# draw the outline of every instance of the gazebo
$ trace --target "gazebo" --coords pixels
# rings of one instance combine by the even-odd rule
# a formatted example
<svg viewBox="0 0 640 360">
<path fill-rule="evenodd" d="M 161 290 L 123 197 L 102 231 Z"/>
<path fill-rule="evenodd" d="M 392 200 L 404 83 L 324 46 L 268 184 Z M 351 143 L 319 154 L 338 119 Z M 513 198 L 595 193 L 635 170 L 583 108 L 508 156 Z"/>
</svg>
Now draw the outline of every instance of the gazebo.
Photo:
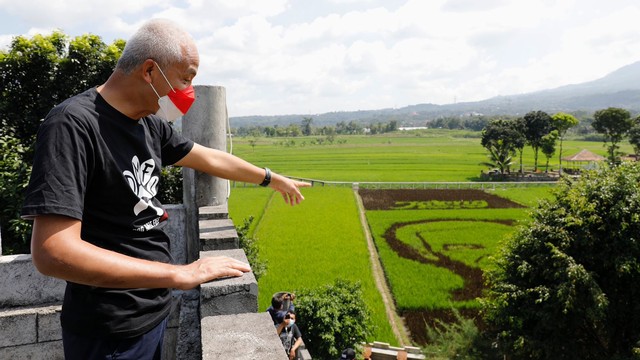
<svg viewBox="0 0 640 360">
<path fill-rule="evenodd" d="M 594 153 L 585 149 L 584 149 L 579 152 L 571 156 L 564 157 L 561 159 L 572 165 L 571 168 L 572 170 L 585 169 L 589 169 L 597 167 L 596 162 L 602 161 L 606 159 L 606 158 L 600 155 Z"/>
</svg>

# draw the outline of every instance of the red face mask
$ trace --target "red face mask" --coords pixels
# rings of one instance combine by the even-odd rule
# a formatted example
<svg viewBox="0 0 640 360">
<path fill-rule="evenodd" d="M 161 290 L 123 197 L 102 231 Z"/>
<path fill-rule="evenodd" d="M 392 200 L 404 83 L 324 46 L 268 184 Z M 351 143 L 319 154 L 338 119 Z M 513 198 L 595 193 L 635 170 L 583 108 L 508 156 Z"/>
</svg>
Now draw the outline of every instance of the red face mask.
<svg viewBox="0 0 640 360">
<path fill-rule="evenodd" d="M 195 94 L 193 86 L 189 85 L 188 87 L 182 90 L 176 90 L 172 88 L 173 91 L 169 92 L 168 96 L 172 103 L 181 111 L 183 115 L 186 114 L 189 109 L 192 105 L 195 100 Z"/>
<path fill-rule="evenodd" d="M 160 107 L 159 111 L 155 114 L 168 121 L 172 122 L 187 113 L 187 112 L 195 100 L 195 94 L 193 86 L 191 85 L 182 90 L 177 90 L 173 88 L 161 69 L 157 63 L 156 64 L 160 72 L 171 89 L 171 90 L 166 96 L 160 97 L 152 84 L 150 84 L 153 90 L 159 98 L 158 102 Z"/>
</svg>

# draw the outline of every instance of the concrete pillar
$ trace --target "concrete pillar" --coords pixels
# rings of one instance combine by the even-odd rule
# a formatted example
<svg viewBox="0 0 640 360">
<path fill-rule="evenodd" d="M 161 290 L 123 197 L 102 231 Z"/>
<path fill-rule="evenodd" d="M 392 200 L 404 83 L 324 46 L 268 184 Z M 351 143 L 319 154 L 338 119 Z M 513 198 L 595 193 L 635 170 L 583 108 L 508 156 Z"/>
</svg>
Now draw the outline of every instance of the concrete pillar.
<svg viewBox="0 0 640 360">
<path fill-rule="evenodd" d="M 182 119 L 182 130 L 184 135 L 201 145 L 227 152 L 226 133 L 227 120 L 228 116 L 226 105 L 226 92 L 225 87 L 198 85 L 195 87 L 196 100 L 189 111 Z M 226 180 L 204 174 L 196 173 L 194 177 L 195 185 L 195 199 L 197 207 L 224 205 L 227 200 L 228 184 Z"/>
<path fill-rule="evenodd" d="M 183 135 L 201 145 L 219 150 L 226 151 L 226 131 L 227 117 L 225 88 L 220 86 L 212 86 L 196 85 L 195 90 L 196 100 L 189 111 L 182 119 L 182 129 Z M 186 207 L 188 222 L 187 226 L 189 239 L 187 243 L 187 263 L 198 260 L 200 248 L 198 224 L 199 208 L 206 206 L 216 206 L 226 204 L 228 187 L 225 180 L 205 174 L 198 173 L 190 169 L 183 169 L 183 202 Z"/>
</svg>

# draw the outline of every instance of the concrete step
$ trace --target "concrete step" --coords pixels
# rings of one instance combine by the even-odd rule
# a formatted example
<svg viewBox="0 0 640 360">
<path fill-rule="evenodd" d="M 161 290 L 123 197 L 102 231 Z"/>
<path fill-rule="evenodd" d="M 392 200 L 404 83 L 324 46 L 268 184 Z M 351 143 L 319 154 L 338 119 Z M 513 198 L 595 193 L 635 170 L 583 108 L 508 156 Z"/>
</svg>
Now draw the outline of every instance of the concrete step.
<svg viewBox="0 0 640 360">
<path fill-rule="evenodd" d="M 202 220 L 225 219 L 228 219 L 228 208 L 227 203 L 223 205 L 213 206 L 205 206 L 199 208 L 199 219 Z"/>
<path fill-rule="evenodd" d="M 237 232 L 233 222 L 231 219 L 215 219 L 211 220 L 200 220 L 199 225 L 201 250 L 204 251 L 218 250 L 239 249 L 239 241 Z"/>
<path fill-rule="evenodd" d="M 249 272 L 239 277 L 230 277 L 216 280 L 201 285 L 200 290 L 200 311 L 201 317 L 223 315 L 246 313 L 254 313 L 258 311 L 258 289 L 257 282 L 253 273 Z M 200 258 L 219 256 L 227 256 L 249 263 L 243 250 L 236 249 L 232 250 L 204 251 L 200 253 Z"/>
<path fill-rule="evenodd" d="M 285 352 L 269 314 L 265 312 L 253 313 L 203 317 L 201 321 L 202 335 L 202 360 L 227 359 L 248 360 L 259 359 L 288 360 Z"/>
</svg>

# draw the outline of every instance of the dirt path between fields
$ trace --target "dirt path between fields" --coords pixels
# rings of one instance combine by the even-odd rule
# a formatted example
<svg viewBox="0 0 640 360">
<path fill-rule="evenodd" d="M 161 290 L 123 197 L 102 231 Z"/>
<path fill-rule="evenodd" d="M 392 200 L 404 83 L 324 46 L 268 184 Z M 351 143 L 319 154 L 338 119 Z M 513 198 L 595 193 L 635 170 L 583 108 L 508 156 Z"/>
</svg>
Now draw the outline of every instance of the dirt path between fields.
<svg viewBox="0 0 640 360">
<path fill-rule="evenodd" d="M 353 191 L 357 204 L 362 228 L 366 238 L 373 275 L 376 286 L 382 298 L 384 304 L 387 317 L 396 338 L 400 343 L 399 346 L 412 346 L 410 335 L 402 319 L 397 313 L 392 295 L 387 283 L 379 256 L 376 248 L 366 219 L 364 206 L 357 190 Z"/>
</svg>

